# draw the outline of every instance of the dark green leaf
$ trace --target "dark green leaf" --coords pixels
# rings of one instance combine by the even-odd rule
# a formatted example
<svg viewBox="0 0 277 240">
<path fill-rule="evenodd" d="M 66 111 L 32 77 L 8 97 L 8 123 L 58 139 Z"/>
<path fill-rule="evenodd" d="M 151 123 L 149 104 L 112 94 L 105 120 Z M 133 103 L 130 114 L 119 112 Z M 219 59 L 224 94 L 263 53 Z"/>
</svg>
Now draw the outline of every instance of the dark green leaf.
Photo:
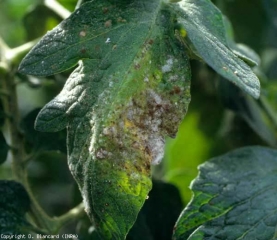
<svg viewBox="0 0 277 240">
<path fill-rule="evenodd" d="M 35 120 L 38 114 L 41 109 L 35 109 L 29 113 L 23 118 L 21 123 L 21 127 L 24 133 L 27 143 L 31 145 L 35 150 L 58 150 L 62 152 L 66 153 L 66 135 L 65 131 L 60 132 L 56 133 L 45 133 L 39 132 L 34 129 L 34 126 Z"/>
<path fill-rule="evenodd" d="M 6 142 L 5 138 L 2 132 L 0 132 L 0 164 L 4 163 L 6 161 L 8 152 L 9 151 L 9 147 Z"/>
<path fill-rule="evenodd" d="M 199 240 L 224 239 L 232 240 L 239 239 L 277 239 L 274 236 L 277 223 L 277 203 L 276 199 L 277 193 L 276 183 L 277 179 L 277 151 L 272 149 L 260 147 L 249 147 L 239 149 L 222 156 L 215 158 L 200 166 L 199 171 L 199 175 L 194 181 L 191 186 L 194 196 L 192 200 L 182 213 L 176 225 L 176 229 L 174 235 L 174 239 L 190 240 L 195 239 Z"/>
<path fill-rule="evenodd" d="M 277 146 L 277 140 L 272 130 L 268 125 L 265 118 L 264 119 L 264 114 L 256 100 L 248 96 L 237 87 L 228 82 L 227 82 L 220 78 L 219 81 L 219 95 L 221 100 L 225 107 L 233 111 L 245 120 L 250 127 L 266 142 L 271 146 Z"/>
<path fill-rule="evenodd" d="M 212 4 L 210 0 L 201 0 L 197 1 L 191 0 L 182 0 L 176 4 L 172 4 L 174 10 L 178 16 L 177 21 L 182 25 L 183 29 L 181 29 L 180 37 L 182 37 L 184 41 L 190 42 L 199 56 L 218 73 L 235 84 L 254 97 L 258 99 L 260 92 L 260 86 L 259 81 L 249 66 L 236 56 L 228 46 L 223 19 L 221 12 Z"/>
<path fill-rule="evenodd" d="M 1 100 L 0 101 L 0 127 L 2 127 L 4 125 L 6 116 L 3 108 L 3 104 Z"/>
<path fill-rule="evenodd" d="M 24 233 L 30 226 L 25 217 L 26 212 L 30 209 L 30 200 L 28 195 L 26 191 L 21 184 L 14 181 L 7 181 L 1 180 L 0 183 L 0 234 L 20 234 Z"/>
<path fill-rule="evenodd" d="M 263 0 L 262 2 L 266 11 L 266 12 L 268 16 L 271 21 L 272 25 L 277 29 L 277 14 L 276 16 L 277 8 L 277 1 L 275 0 Z"/>
<path fill-rule="evenodd" d="M 186 112 L 189 102 L 190 66 L 184 50 L 175 39 L 172 31 L 174 22 L 170 12 L 164 9 L 161 0 L 125 1 L 113 4 L 108 1 L 97 0 L 83 4 L 79 9 L 52 31 L 48 33 L 26 57 L 21 64 L 20 70 L 25 73 L 37 75 L 48 75 L 63 71 L 75 65 L 81 59 L 78 66 L 68 79 L 62 92 L 52 101 L 43 108 L 36 121 L 36 129 L 44 131 L 59 131 L 67 126 L 68 132 L 68 143 L 69 167 L 78 183 L 84 199 L 87 213 L 94 222 L 99 234 L 105 239 L 123 239 L 135 221 L 148 193 L 151 188 L 150 163 L 157 164 L 163 156 L 164 140 L 165 135 L 175 136 L 181 120 Z"/>
</svg>

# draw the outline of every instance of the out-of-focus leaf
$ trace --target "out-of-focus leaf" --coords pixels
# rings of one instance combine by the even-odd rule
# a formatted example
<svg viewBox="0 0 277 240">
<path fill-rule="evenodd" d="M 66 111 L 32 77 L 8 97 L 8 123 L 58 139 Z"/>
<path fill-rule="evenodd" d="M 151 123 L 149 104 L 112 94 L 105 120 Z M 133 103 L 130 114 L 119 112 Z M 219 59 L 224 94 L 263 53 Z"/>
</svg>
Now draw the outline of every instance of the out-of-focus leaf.
<svg viewBox="0 0 277 240">
<path fill-rule="evenodd" d="M 2 127 L 3 126 L 5 122 L 5 118 L 6 116 L 3 108 L 3 104 L 1 100 L 0 101 L 0 127 Z"/>
<path fill-rule="evenodd" d="M 266 13 L 263 7 L 263 1 L 259 0 L 254 0 L 250 1 L 246 0 L 234 0 L 230 1 L 222 1 L 217 5 L 220 5 L 222 11 L 230 20 L 233 26 L 235 32 L 235 36 L 236 42 L 244 43 L 249 46 L 257 52 L 260 53 L 260 52 L 264 46 L 265 42 L 266 28 L 268 26 L 268 22 L 266 18 Z"/>
<path fill-rule="evenodd" d="M 266 142 L 271 146 L 277 146 L 277 139 L 265 118 L 264 114 L 258 103 L 253 99 L 248 96 L 237 87 L 227 82 L 220 78 L 219 81 L 219 95 L 221 100 L 225 107 L 233 111 L 244 119 L 253 130 Z"/>
<path fill-rule="evenodd" d="M 277 9 L 277 1 L 275 0 L 263 0 L 262 2 L 266 11 L 266 12 L 268 16 L 271 21 L 271 22 L 275 27 L 276 29 L 277 27 L 277 13 L 276 15 Z"/>
<path fill-rule="evenodd" d="M 127 240 L 155 240 L 153 239 L 166 240 L 171 239 L 172 234 L 174 225 L 179 215 L 182 210 L 182 201 L 179 193 L 176 187 L 170 184 L 155 180 L 153 180 L 153 187 L 149 194 L 149 197 L 146 201 L 141 211 L 135 224 L 127 237 Z"/>
<path fill-rule="evenodd" d="M 67 159 L 65 154 L 58 151 L 43 151 L 39 153 L 41 154 L 36 154 L 33 158 L 28 165 L 28 178 L 32 186 L 32 190 L 36 193 L 36 197 L 39 202 L 45 211 L 51 215 L 58 216 L 65 213 L 71 208 L 75 206 L 81 202 L 80 198 L 77 204 L 73 203 L 72 194 L 72 186 L 79 188 L 75 184 L 74 180 L 68 169 L 66 162 Z"/>
<path fill-rule="evenodd" d="M 244 61 L 250 66 L 255 66 L 260 64 L 260 58 L 256 52 L 249 47 L 243 44 L 236 44 L 234 38 L 234 33 L 232 25 L 228 18 L 225 16 L 223 17 L 223 21 L 225 28 L 226 34 L 226 38 L 228 45 L 233 52 L 240 58 Z"/>
<path fill-rule="evenodd" d="M 40 132 L 35 130 L 34 127 L 35 120 L 38 114 L 41 109 L 35 109 L 28 114 L 23 118 L 21 123 L 21 127 L 25 135 L 25 138 L 30 145 L 36 150 L 58 150 L 64 153 L 66 153 L 66 133 L 65 131 L 54 133 L 46 133 Z"/>
<path fill-rule="evenodd" d="M 177 20 L 179 24 L 181 24 L 184 29 L 182 29 L 180 34 L 184 41 L 187 41 L 191 43 L 200 57 L 219 74 L 226 78 L 251 95 L 256 98 L 258 98 L 260 93 L 260 87 L 259 80 L 252 71 L 250 67 L 235 55 L 228 46 L 223 19 L 221 12 L 212 4 L 210 0 L 202 0 L 198 1 L 190 0 L 183 0 L 175 4 L 172 4 L 174 10 L 177 14 Z"/>
<path fill-rule="evenodd" d="M 21 63 L 20 72 L 36 75 L 48 75 L 63 71 L 74 66 L 80 58 L 79 66 L 71 75 L 61 93 L 41 110 L 36 122 L 36 128 L 43 131 L 59 131 L 67 126 L 68 132 L 68 145 L 69 167 L 78 183 L 85 201 L 87 213 L 94 222 L 99 234 L 105 239 L 123 239 L 135 221 L 140 210 L 151 187 L 150 164 L 157 164 L 163 156 L 164 136 L 174 136 L 187 109 L 189 101 L 190 67 L 185 51 L 176 39 L 172 30 L 174 25 L 173 17 L 160 0 L 124 1 L 113 4 L 109 1 L 97 1 L 85 3 L 67 19 L 46 35 Z"/>
<path fill-rule="evenodd" d="M 21 184 L 14 181 L 10 181 L 0 180 L 0 197 L 1 195 L 0 202 L 0 234 L 17 234 L 28 233 L 28 229 L 32 227 L 27 221 L 25 217 L 26 212 L 30 209 L 30 200 L 28 195 L 26 191 Z"/>
<path fill-rule="evenodd" d="M 1 36 L 10 47 L 15 47 L 25 43 L 25 34 L 24 29 L 22 25 L 22 21 L 21 21 L 26 11 L 32 4 L 36 4 L 37 2 L 42 0 L 23 0 L 19 1 L 15 0 L 1 0 L 0 3 L 1 7 L 0 8 L 0 34 Z"/>
<path fill-rule="evenodd" d="M 232 50 L 237 56 L 243 60 L 250 66 L 255 66 L 260 64 L 260 59 L 257 53 L 253 50 L 247 46 L 243 44 L 231 44 L 229 45 Z"/>
<path fill-rule="evenodd" d="M 7 143 L 6 142 L 5 138 L 2 132 L 0 132 L 0 164 L 4 163 L 6 161 L 8 152 L 9 151 L 9 147 Z"/>
<path fill-rule="evenodd" d="M 56 14 L 44 5 L 39 4 L 35 6 L 28 12 L 27 12 L 23 19 L 23 23 L 26 31 L 27 39 L 29 41 L 40 37 L 45 34 L 47 30 L 51 29 L 57 25 L 62 19 Z"/>
<path fill-rule="evenodd" d="M 192 200 L 182 213 L 176 225 L 176 229 L 174 235 L 174 239 L 186 240 L 185 239 L 193 240 L 230 239 L 228 240 L 243 239 L 275 239 L 274 235 L 277 223 L 277 217 L 276 213 L 277 207 L 276 197 L 277 191 L 276 185 L 277 177 L 276 173 L 277 169 L 277 151 L 272 149 L 260 147 L 246 147 L 234 151 L 206 162 L 199 167 L 200 174 L 194 181 L 191 186 L 194 196 Z"/>
<path fill-rule="evenodd" d="M 264 72 L 265 70 L 266 75 L 269 79 L 270 80 L 277 81 L 277 49 L 275 48 L 269 48 L 264 51 L 262 55 L 262 65 Z"/>
</svg>

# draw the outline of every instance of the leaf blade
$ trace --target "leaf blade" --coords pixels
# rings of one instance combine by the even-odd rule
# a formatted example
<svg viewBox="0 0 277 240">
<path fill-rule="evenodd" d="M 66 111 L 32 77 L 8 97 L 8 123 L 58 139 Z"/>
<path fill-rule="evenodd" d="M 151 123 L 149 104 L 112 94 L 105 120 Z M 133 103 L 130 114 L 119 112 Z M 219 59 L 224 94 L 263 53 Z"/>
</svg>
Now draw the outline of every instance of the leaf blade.
<svg viewBox="0 0 277 240">
<path fill-rule="evenodd" d="M 1 233 L 6 234 L 18 234 L 27 233 L 31 233 L 23 230 L 28 230 L 32 229 L 31 225 L 27 221 L 25 217 L 26 212 L 30 210 L 30 200 L 28 195 L 26 191 L 20 183 L 14 181 L 0 180 L 0 192 L 1 196 L 0 205 L 0 227 Z"/>
<path fill-rule="evenodd" d="M 202 0 L 197 2 L 190 0 L 183 0 L 173 5 L 173 10 L 178 14 L 177 21 L 180 23 L 187 33 L 187 37 L 193 45 L 198 53 L 208 65 L 214 69 L 218 73 L 242 89 L 255 98 L 258 98 L 260 93 L 260 87 L 259 80 L 252 71 L 251 68 L 240 59 L 229 49 L 225 33 L 225 29 L 222 14 L 209 0 Z"/>
<path fill-rule="evenodd" d="M 176 134 L 179 123 L 186 112 L 190 98 L 189 92 L 190 76 L 190 66 L 184 50 L 174 39 L 170 30 L 173 23 L 171 13 L 164 10 L 160 0 L 150 1 L 131 1 L 112 6 L 109 1 L 102 1 L 98 0 L 84 4 L 67 20 L 51 32 L 35 47 L 21 64 L 20 71 L 30 74 L 40 74 L 41 69 L 40 62 L 44 60 L 44 66 L 51 66 L 60 60 L 67 61 L 64 56 L 47 58 L 48 50 L 45 56 L 41 56 L 39 48 L 49 41 L 55 41 L 55 32 L 59 32 L 62 27 L 68 26 L 66 39 L 76 39 L 76 33 L 82 37 L 90 36 L 89 40 L 85 42 L 88 51 L 98 57 L 89 56 L 84 58 L 81 50 L 84 42 L 77 40 L 78 48 L 73 49 L 68 56 L 71 60 L 67 63 L 60 64 L 54 69 L 46 69 L 43 74 L 48 75 L 67 69 L 74 58 L 74 64 L 80 59 L 79 64 L 67 81 L 62 92 L 42 109 L 37 118 L 35 125 L 36 129 L 44 131 L 58 131 L 66 127 L 68 131 L 67 143 L 68 147 L 68 161 L 69 167 L 78 184 L 84 199 L 87 213 L 96 226 L 100 236 L 106 239 L 124 239 L 127 233 L 135 221 L 138 213 L 142 206 L 151 187 L 150 170 L 152 161 L 157 164 L 163 156 L 164 138 L 167 134 L 171 136 Z M 101 23 L 87 27 L 88 22 L 84 22 L 84 16 L 92 16 L 96 12 L 100 12 L 106 16 Z M 97 33 L 106 32 L 109 27 L 109 34 L 104 36 Z M 101 50 L 94 52 L 98 44 Z M 58 41 L 62 36 L 56 34 Z M 84 31 L 86 25 L 88 30 Z M 114 21 L 115 17 L 119 22 Z M 58 50 L 54 48 L 52 52 Z"/>
<path fill-rule="evenodd" d="M 262 147 L 245 147 L 213 159 L 199 167 L 200 174 L 194 181 L 191 187 L 195 194 L 192 200 L 182 213 L 177 223 L 177 227 L 174 235 L 174 239 L 213 239 L 217 237 L 225 239 L 272 239 L 275 232 L 275 228 L 277 221 L 275 214 L 277 207 L 275 200 L 276 188 L 274 184 L 276 180 L 275 172 L 277 167 L 276 150 Z M 266 201 L 261 200 L 266 198 Z"/>
</svg>

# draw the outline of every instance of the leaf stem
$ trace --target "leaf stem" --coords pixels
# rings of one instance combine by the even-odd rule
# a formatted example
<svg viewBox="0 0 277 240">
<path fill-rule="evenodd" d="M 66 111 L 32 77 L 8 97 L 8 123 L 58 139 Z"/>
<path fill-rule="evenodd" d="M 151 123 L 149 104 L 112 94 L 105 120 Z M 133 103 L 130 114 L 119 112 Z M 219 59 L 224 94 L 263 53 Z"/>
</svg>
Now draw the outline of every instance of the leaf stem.
<svg viewBox="0 0 277 240">
<path fill-rule="evenodd" d="M 55 221 L 56 227 L 56 231 L 57 231 L 63 226 L 71 221 L 75 219 L 77 219 L 81 217 L 85 214 L 84 208 L 84 204 L 82 203 L 81 203 L 75 207 L 67 212 L 67 213 L 59 217 L 55 217 L 53 220 Z"/>
<path fill-rule="evenodd" d="M 27 176 L 26 165 L 24 161 L 26 158 L 26 154 L 23 143 L 24 141 L 24 137 L 21 132 L 19 127 L 20 121 L 20 116 L 18 106 L 18 102 L 16 89 L 16 85 L 14 82 L 14 77 L 16 72 L 15 68 L 10 67 L 12 68 L 4 74 L 1 74 L 1 87 L 3 92 L 8 93 L 1 96 L 3 105 L 3 111 L 12 117 L 6 119 L 7 128 L 10 136 L 9 146 L 13 146 L 10 149 L 12 161 L 12 170 L 14 179 L 22 184 L 25 188 L 29 195 L 31 199 L 31 212 L 33 217 L 38 225 L 38 226 L 51 231 L 52 227 L 51 220 L 42 209 L 39 205 L 34 196 L 29 186 Z"/>
<path fill-rule="evenodd" d="M 0 49 L 6 51 L 4 50 L 9 50 L 9 47 L 8 46 L 1 36 L 0 37 Z M 0 53 L 2 54 L 1 51 Z"/>
<path fill-rule="evenodd" d="M 54 0 L 44 0 L 44 5 L 46 6 L 54 12 L 64 19 L 68 18 L 70 16 L 71 12 L 69 11 L 61 5 L 61 4 Z"/>
<path fill-rule="evenodd" d="M 84 0 L 78 0 L 78 1 L 76 5 L 75 10 L 77 9 L 82 5 L 83 1 Z"/>
<path fill-rule="evenodd" d="M 2 81 L 2 91 L 8 94 L 2 97 L 4 112 L 11 117 L 7 119 L 7 126 L 9 131 L 10 139 L 10 146 L 14 146 L 11 150 L 12 158 L 12 165 L 14 176 L 17 181 L 22 182 L 22 179 L 25 179 L 25 171 L 24 167 L 22 163 L 22 159 L 25 154 L 24 150 L 22 146 L 23 137 L 19 129 L 19 120 L 20 118 L 18 108 L 17 100 L 16 87 L 13 81 L 14 69 L 1 76 L 3 77 Z"/>
<path fill-rule="evenodd" d="M 5 57 L 8 62 L 14 64 L 14 65 L 18 65 L 22 59 L 39 40 L 39 38 L 32 41 L 26 43 L 18 47 L 11 49 L 6 52 L 6 56 Z"/>
</svg>

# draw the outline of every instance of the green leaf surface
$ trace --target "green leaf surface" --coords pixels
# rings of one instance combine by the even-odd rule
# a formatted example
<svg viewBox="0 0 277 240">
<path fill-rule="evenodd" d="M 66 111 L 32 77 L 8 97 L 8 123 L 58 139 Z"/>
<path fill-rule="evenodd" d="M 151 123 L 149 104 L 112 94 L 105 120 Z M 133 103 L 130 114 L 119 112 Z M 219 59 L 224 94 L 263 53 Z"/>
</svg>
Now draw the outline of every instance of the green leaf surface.
<svg viewBox="0 0 277 240">
<path fill-rule="evenodd" d="M 226 37 L 226 31 L 224 26 L 223 17 L 220 11 L 214 6 L 210 0 L 201 0 L 197 1 L 191 0 L 183 0 L 175 4 L 172 4 L 173 9 L 177 14 L 177 21 L 184 28 L 181 33 L 181 36 L 184 37 L 184 41 L 192 44 L 195 49 L 194 49 L 201 58 L 219 74 L 229 80 L 254 97 L 258 99 L 260 92 L 260 86 L 259 81 L 248 65 L 237 56 L 233 52 L 229 47 Z M 240 57 L 241 56 L 240 51 L 237 51 Z"/>
<path fill-rule="evenodd" d="M 30 200 L 28 195 L 26 191 L 22 185 L 14 181 L 0 180 L 0 197 L 1 195 L 0 202 L 0 234 L 20 234 L 25 233 L 25 230 L 29 228 L 30 224 L 27 221 L 25 217 L 26 212 L 30 209 Z"/>
<path fill-rule="evenodd" d="M 4 163 L 6 161 L 8 152 L 9 151 L 9 147 L 6 142 L 5 138 L 2 132 L 0 132 L 0 164 Z"/>
<path fill-rule="evenodd" d="M 277 178 L 276 172 L 277 168 L 277 151 L 272 149 L 261 147 L 246 147 L 234 151 L 206 162 L 199 167 L 200 174 L 192 183 L 191 188 L 194 193 L 194 197 L 182 213 L 177 222 L 174 235 L 174 239 L 190 240 L 195 239 L 199 240 L 220 239 L 232 240 L 243 239 L 249 240 L 268 239 L 276 239 L 275 232 L 277 221 L 277 204 L 276 200 L 277 192 L 276 184 Z"/>
<path fill-rule="evenodd" d="M 173 30 L 174 22 L 170 12 L 164 8 L 160 0 L 124 1 L 115 4 L 110 1 L 97 1 L 85 3 L 67 19 L 46 35 L 21 63 L 20 72 L 36 75 L 48 75 L 63 71 L 76 65 L 78 60 L 82 59 L 67 81 L 61 93 L 41 110 L 36 122 L 36 129 L 43 131 L 59 131 L 66 127 L 68 131 L 68 155 L 69 167 L 78 184 L 83 196 L 88 215 L 93 220 L 102 239 L 124 239 L 127 233 L 134 223 L 151 187 L 150 165 L 159 163 L 163 156 L 164 136 L 174 136 L 186 112 L 190 98 L 189 90 L 190 82 L 190 66 L 184 49 L 175 38 Z"/>
</svg>

